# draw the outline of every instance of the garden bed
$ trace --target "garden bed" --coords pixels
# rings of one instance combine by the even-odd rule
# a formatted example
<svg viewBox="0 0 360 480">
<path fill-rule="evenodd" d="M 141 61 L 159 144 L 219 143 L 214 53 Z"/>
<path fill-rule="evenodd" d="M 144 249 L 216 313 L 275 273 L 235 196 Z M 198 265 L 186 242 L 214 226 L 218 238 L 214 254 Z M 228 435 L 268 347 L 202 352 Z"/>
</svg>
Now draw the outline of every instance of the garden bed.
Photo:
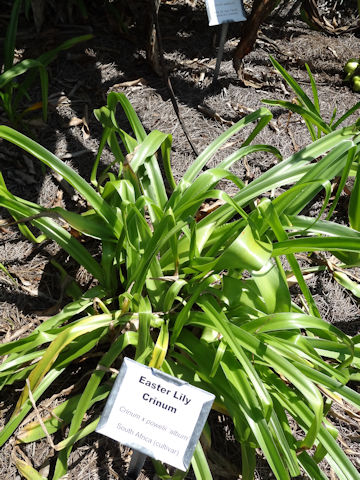
<svg viewBox="0 0 360 480">
<path fill-rule="evenodd" d="M 262 99 L 283 99 L 292 102 L 295 96 L 271 64 L 270 55 L 289 71 L 310 96 L 311 87 L 304 63 L 309 65 L 318 88 L 320 106 L 324 119 L 329 121 L 335 107 L 339 117 L 359 101 L 359 95 L 343 82 L 343 67 L 349 58 L 360 57 L 359 32 L 331 36 L 309 28 L 301 19 L 297 10 L 287 17 L 293 2 L 275 12 L 262 27 L 254 50 L 244 60 L 244 80 L 238 80 L 233 69 L 231 57 L 241 31 L 241 24 L 230 25 L 218 82 L 212 85 L 219 29 L 209 27 L 203 2 L 164 1 L 159 11 L 165 59 L 181 116 L 199 153 L 224 131 L 244 116 L 260 107 Z M 151 70 L 146 61 L 141 30 L 126 10 L 123 27 L 91 5 L 87 22 L 75 10 L 71 18 L 51 18 L 51 11 L 36 38 L 32 38 L 29 25 L 23 20 L 19 29 L 18 56 L 34 58 L 71 37 L 92 31 L 95 38 L 60 54 L 50 66 L 49 115 L 47 124 L 43 123 L 39 112 L 29 114 L 23 128 L 40 143 L 79 172 L 84 178 L 89 179 L 101 136 L 101 128 L 92 112 L 106 103 L 108 92 L 124 92 L 149 133 L 156 129 L 173 135 L 172 166 L 175 180 L 179 180 L 195 157 L 173 108 L 166 83 Z M 4 341 L 15 340 L 26 334 L 59 310 L 66 302 L 65 287 L 58 270 L 49 260 L 55 259 L 87 289 L 93 280 L 84 269 L 79 268 L 51 241 L 36 246 L 25 240 L 14 225 L 0 225 L 0 259 L 17 284 L 0 270 L 0 326 Z M 84 207 L 81 198 L 56 175 L 40 167 L 39 162 L 2 139 L 0 143 L 0 165 L 7 187 L 13 194 L 50 208 L 60 206 L 80 212 Z M 69 478 L 96 480 L 124 478 L 131 451 L 106 438 L 93 434 L 76 444 L 69 461 Z M 358 299 L 336 282 L 328 271 L 309 274 L 307 281 L 322 317 L 349 335 L 358 335 L 360 322 Z M 273 119 L 258 135 L 255 142 L 275 146 L 285 159 L 312 141 L 302 118 L 277 107 L 272 109 Z M 216 435 L 208 455 L 214 479 L 240 479 L 241 463 L 231 421 L 224 415 L 212 413 L 209 419 Z M 340 432 L 340 441 L 356 468 L 360 470 L 359 415 L 345 406 L 329 413 Z M 96 366 L 96 359 L 84 356 L 38 407 L 44 410 L 54 406 L 71 391 L 80 393 L 84 376 Z M 233 166 L 233 171 L 245 182 L 251 181 L 275 164 L 274 157 L 260 151 Z M 22 449 L 25 454 L 45 477 L 49 457 L 51 469 L 52 450 L 46 439 Z M 0 450 L 0 477 L 5 480 L 20 479 L 11 457 L 14 444 L 10 441 Z M 243 140 L 241 133 L 222 148 L 207 167 L 212 167 L 240 146 Z M 2 391 L 1 408 L 7 418 L 19 394 L 20 387 Z M 348 197 L 344 193 L 335 212 L 339 223 L 346 223 Z M 259 454 L 256 480 L 272 478 L 265 460 Z M 353 23 L 354 19 L 345 8 L 340 8 L 342 25 Z M 152 464 L 147 461 L 140 478 L 153 478 Z M 319 197 L 311 207 L 311 215 L 317 217 L 323 198 Z M 85 246 L 95 256 L 99 254 L 96 241 L 86 241 Z M 113 162 L 112 153 L 105 151 L 101 160 L 103 166 Z M 224 181 L 220 186 L 230 194 L 234 193 L 233 185 Z M 298 289 L 295 284 L 292 291 L 294 301 L 301 302 Z M 0 20 L 2 32 L 9 18 L 5 15 Z M 5 115 L 0 111 L 0 124 L 8 124 Z M 352 274 L 359 279 L 360 268 L 353 268 Z M 8 213 L 1 210 L 2 219 L 8 219 Z M 303 258 L 304 265 L 312 263 L 308 258 Z M 355 122 L 356 112 L 347 122 Z M 332 471 L 328 469 L 329 478 L 335 478 Z M 351 386 L 358 391 L 358 383 Z"/>
</svg>

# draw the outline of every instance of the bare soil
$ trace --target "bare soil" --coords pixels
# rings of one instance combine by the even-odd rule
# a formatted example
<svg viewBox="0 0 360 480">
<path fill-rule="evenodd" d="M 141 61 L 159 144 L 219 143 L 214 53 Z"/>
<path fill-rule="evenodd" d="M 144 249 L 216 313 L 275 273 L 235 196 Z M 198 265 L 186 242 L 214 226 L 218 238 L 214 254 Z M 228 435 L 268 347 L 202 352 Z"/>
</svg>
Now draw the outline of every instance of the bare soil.
<svg viewBox="0 0 360 480">
<path fill-rule="evenodd" d="M 230 26 L 218 83 L 212 84 L 220 28 L 209 26 L 203 1 L 169 0 L 161 3 L 160 22 L 166 63 L 180 111 L 194 144 L 199 152 L 232 124 L 248 113 L 262 106 L 261 99 L 284 99 L 292 102 L 294 94 L 272 67 L 269 56 L 275 57 L 295 78 L 310 96 L 311 87 L 304 63 L 309 65 L 318 86 L 320 106 L 325 120 L 330 120 L 333 110 L 340 116 L 360 100 L 343 81 L 343 66 L 349 58 L 360 57 L 359 31 L 331 35 L 310 29 L 301 19 L 296 1 L 283 2 L 262 27 L 254 49 L 244 60 L 244 83 L 237 78 L 232 66 L 232 54 L 241 34 L 241 23 Z M 23 127 L 25 131 L 88 179 L 98 147 L 101 129 L 92 112 L 106 103 L 107 92 L 125 92 L 148 132 L 156 129 L 173 134 L 172 164 L 175 178 L 179 179 L 195 158 L 172 106 L 167 87 L 146 62 L 142 10 L 145 6 L 140 0 L 127 8 L 127 1 L 114 2 L 118 17 L 101 2 L 89 2 L 89 20 L 84 20 L 76 8 L 69 12 L 65 5 L 56 9 L 50 1 L 40 32 L 34 35 L 32 24 L 22 17 L 19 28 L 17 59 L 34 58 L 70 37 L 92 31 L 95 39 L 61 54 L 50 66 L 50 113 L 47 125 L 42 123 L 39 112 L 29 115 Z M 58 270 L 49 261 L 55 259 L 86 288 L 91 281 L 87 273 L 77 267 L 51 241 L 36 246 L 25 240 L 15 227 L 0 227 L 0 260 L 16 280 L 16 285 L 0 270 L 0 331 L 4 341 L 16 339 L 28 333 L 45 318 L 57 312 L 66 301 Z M 0 139 L 0 166 L 9 190 L 14 194 L 49 207 L 60 205 L 77 210 L 82 208 L 81 199 L 58 177 L 40 166 L 36 160 Z M 109 439 L 94 434 L 77 444 L 69 460 L 69 479 L 112 480 L 124 478 L 131 451 Z M 359 333 L 359 301 L 334 281 L 328 272 L 309 277 L 309 285 L 323 317 L 351 335 Z M 240 479 L 241 460 L 230 420 L 213 412 L 209 418 L 214 432 L 209 459 L 215 479 Z M 300 117 L 274 107 L 272 123 L 259 134 L 255 143 L 270 144 L 278 148 L 285 158 L 309 143 L 311 138 Z M 358 417 L 344 410 L 331 412 L 330 418 L 339 428 L 344 448 L 360 471 L 360 429 Z M 342 26 L 354 24 L 356 5 L 355 1 L 318 1 L 328 20 Z M 44 399 L 41 408 L 57 402 L 68 388 L 81 388 L 80 378 L 94 365 L 92 359 L 85 359 Z M 272 156 L 260 153 L 235 166 L 233 171 L 245 181 L 250 181 L 276 163 Z M 23 448 L 23 452 L 45 477 L 53 467 L 53 451 L 45 440 Z M 0 452 L 0 478 L 6 480 L 20 479 L 11 457 L 14 442 L 8 442 Z M 10 413 L 22 386 L 3 391 L 1 402 L 4 420 Z M 209 166 L 213 165 L 241 145 L 245 132 L 240 134 L 219 153 Z M 256 480 L 273 478 L 265 461 L 259 452 Z M 0 17 L 0 31 L 5 33 L 11 2 L 3 2 L 6 6 Z M 346 196 L 336 211 L 340 222 L 346 222 Z M 151 462 L 147 460 L 140 478 L 153 478 L 154 472 Z M 102 159 L 103 166 L 112 161 L 112 154 L 106 150 Z M 41 99 L 36 87 L 31 93 L 31 103 Z M 311 208 L 315 216 L 322 202 L 320 198 Z M 0 111 L 0 123 L 8 124 L 5 114 Z M 335 473 L 328 469 L 329 478 L 336 478 Z M 2 219 L 8 219 L 8 214 L 1 210 Z M 231 185 L 221 184 L 231 193 Z M 244 2 L 248 11 L 252 2 Z M 353 122 L 357 117 L 353 115 L 347 122 Z M 186 478 L 194 478 L 191 470 Z M 96 254 L 96 246 L 89 244 Z"/>
</svg>

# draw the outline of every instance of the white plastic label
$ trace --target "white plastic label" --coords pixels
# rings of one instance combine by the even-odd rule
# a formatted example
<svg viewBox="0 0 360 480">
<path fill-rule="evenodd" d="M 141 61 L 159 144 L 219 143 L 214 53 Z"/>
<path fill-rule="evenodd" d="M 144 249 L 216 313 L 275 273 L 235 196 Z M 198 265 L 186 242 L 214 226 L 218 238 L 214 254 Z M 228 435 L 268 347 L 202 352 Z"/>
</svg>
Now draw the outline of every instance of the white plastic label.
<svg viewBox="0 0 360 480">
<path fill-rule="evenodd" d="M 246 21 L 246 16 L 245 11 L 241 0 L 206 0 L 206 5 L 209 22 L 209 26 L 219 25 L 225 23 Z"/>
<path fill-rule="evenodd" d="M 155 369 L 140 364 L 126 357 L 106 404 L 96 431 L 120 442 L 155 459 L 160 460 L 181 470 L 186 471 L 189 465 L 196 445 L 214 400 L 214 395 Z"/>
</svg>

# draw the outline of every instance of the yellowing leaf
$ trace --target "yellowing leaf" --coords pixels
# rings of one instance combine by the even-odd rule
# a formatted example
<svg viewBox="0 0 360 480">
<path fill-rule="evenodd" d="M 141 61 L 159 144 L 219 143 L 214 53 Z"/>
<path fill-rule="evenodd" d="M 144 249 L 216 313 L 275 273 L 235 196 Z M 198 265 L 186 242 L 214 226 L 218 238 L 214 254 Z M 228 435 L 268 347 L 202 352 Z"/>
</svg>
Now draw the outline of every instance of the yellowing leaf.
<svg viewBox="0 0 360 480">
<path fill-rule="evenodd" d="M 38 473 L 32 466 L 28 464 L 24 461 L 20 459 L 15 459 L 16 466 L 21 475 L 27 479 L 28 480 L 47 480 L 47 479 Z"/>
</svg>

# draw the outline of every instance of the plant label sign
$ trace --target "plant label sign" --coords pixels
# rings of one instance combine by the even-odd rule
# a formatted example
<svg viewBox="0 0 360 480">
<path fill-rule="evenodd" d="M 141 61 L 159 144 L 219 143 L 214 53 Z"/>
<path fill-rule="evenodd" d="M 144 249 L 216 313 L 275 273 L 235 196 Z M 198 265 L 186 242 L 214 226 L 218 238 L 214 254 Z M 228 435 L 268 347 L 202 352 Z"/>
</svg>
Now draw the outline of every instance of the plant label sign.
<svg viewBox="0 0 360 480">
<path fill-rule="evenodd" d="M 206 6 L 209 23 L 209 26 L 219 25 L 225 23 L 246 21 L 245 11 L 243 5 L 242 0 L 206 0 Z"/>
<path fill-rule="evenodd" d="M 125 358 L 108 399 L 98 425 L 96 431 L 120 442 L 139 452 L 173 466 L 186 472 L 190 462 L 195 448 L 214 400 L 214 395 L 160 371 L 143 365 L 129 358 Z"/>
</svg>

